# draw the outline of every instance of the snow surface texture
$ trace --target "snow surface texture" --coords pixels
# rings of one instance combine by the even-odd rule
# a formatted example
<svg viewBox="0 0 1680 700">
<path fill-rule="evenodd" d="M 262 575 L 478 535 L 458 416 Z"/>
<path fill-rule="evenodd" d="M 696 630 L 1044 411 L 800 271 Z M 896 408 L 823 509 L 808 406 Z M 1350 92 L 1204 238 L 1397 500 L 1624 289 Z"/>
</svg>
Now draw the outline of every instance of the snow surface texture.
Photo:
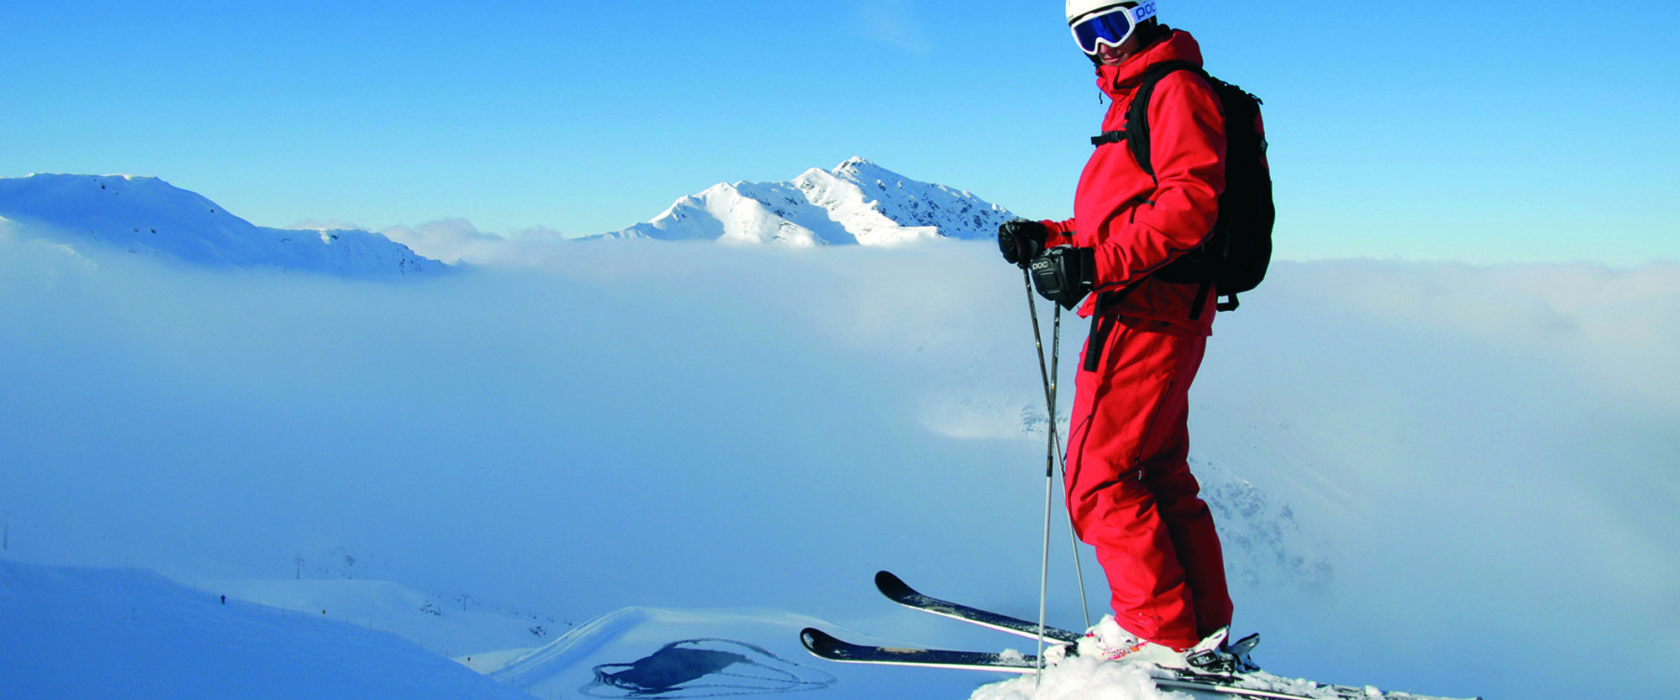
<svg viewBox="0 0 1680 700">
<path fill-rule="evenodd" d="M 1103 663 L 1095 659 L 1075 657 L 1067 660 L 1040 679 L 1028 675 L 981 688 L 972 695 L 972 700 L 1181 700 L 1194 697 L 1190 694 L 1159 689 L 1144 669 L 1136 665 Z"/>
<path fill-rule="evenodd" d="M 779 248 L 635 243 L 567 246 L 539 268 L 486 268 L 405 285 L 367 285 L 350 276 L 203 273 L 147 255 L 83 256 L 83 242 L 14 222 L 0 240 L 0 559 L 0 653 L 45 661 L 7 666 L 5 687 L 133 689 L 126 697 L 221 697 L 241 667 L 332 652 L 314 628 L 277 626 L 245 661 L 162 664 L 154 637 L 107 634 L 123 622 L 166 625 L 188 648 L 237 648 L 261 618 L 332 624 L 328 636 L 381 630 L 373 647 L 431 651 L 414 671 L 355 666 L 345 676 L 427 676 L 440 656 L 491 674 L 519 669 L 536 696 L 567 697 L 646 658 L 740 659 L 780 692 L 825 697 L 965 697 L 993 676 L 823 664 L 799 655 L 788 629 L 808 618 L 856 641 L 996 650 L 1020 641 L 885 604 L 868 583 L 876 568 L 894 569 L 926 592 L 1024 617 L 1036 617 L 1046 419 L 1019 274 L 988 244 L 938 240 L 902 247 L 837 246 L 813 255 Z M 1193 457 L 1225 534 L 1241 633 L 1264 633 L 1257 660 L 1275 672 L 1420 692 L 1497 697 L 1672 697 L 1675 679 L 1644 674 L 1680 654 L 1674 585 L 1680 569 L 1680 476 L 1673 470 L 1680 387 L 1680 266 L 1611 270 L 1590 266 L 1494 268 L 1366 262 L 1280 264 L 1241 311 L 1221 317 L 1192 397 Z M 1067 533 L 1057 518 L 1049 621 L 1081 626 Z M 1537 665 L 1563 637 L 1582 649 L 1616 649 L 1590 663 Z M 333 674 L 269 680 L 299 696 L 333 697 Z M 1065 326 L 1061 386 L 1071 386 L 1083 323 Z M 194 589 L 136 597 L 163 583 L 134 569 L 154 569 Z M 1085 554 L 1092 608 L 1104 606 L 1101 580 Z M 222 615 L 219 596 L 250 607 L 256 620 Z M 346 680 L 341 695 L 377 696 Z"/>
<path fill-rule="evenodd" d="M 372 631 L 316 614 L 285 613 L 199 593 L 156 575 L 137 570 L 50 568 L 0 560 L 0 690 L 11 699 L 90 698 L 311 698 L 317 700 L 361 698 L 444 698 L 513 700 L 530 697 L 391 634 Z"/>
<path fill-rule="evenodd" d="M 967 192 L 912 180 L 856 156 L 828 171 L 812 168 L 789 182 L 720 184 L 681 199 L 651 221 L 603 236 L 610 238 L 645 238 L 671 241 L 700 240 L 739 245 L 777 244 L 798 247 L 851 244 L 889 246 L 936 238 L 977 239 L 995 236 L 998 225 L 1014 215 Z"/>
<path fill-rule="evenodd" d="M 317 272 L 349 277 L 386 279 L 408 275 L 442 273 L 444 266 L 378 234 L 356 230 L 299 231 L 258 227 L 232 214 L 203 196 L 174 187 L 155 177 L 37 174 L 21 178 L 0 178 L 0 217 L 12 221 L 14 232 L 52 240 L 72 251 L 90 245 L 180 261 L 198 266 L 275 269 L 280 271 Z"/>
</svg>

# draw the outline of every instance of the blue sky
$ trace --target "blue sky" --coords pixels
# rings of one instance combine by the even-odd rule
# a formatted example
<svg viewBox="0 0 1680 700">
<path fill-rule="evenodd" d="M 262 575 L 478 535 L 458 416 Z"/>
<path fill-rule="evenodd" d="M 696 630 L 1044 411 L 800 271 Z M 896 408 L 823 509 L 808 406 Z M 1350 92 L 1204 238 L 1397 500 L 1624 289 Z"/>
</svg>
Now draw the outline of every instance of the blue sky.
<svg viewBox="0 0 1680 700">
<path fill-rule="evenodd" d="M 259 225 L 284 226 L 313 218 L 376 229 L 459 216 L 498 234 L 543 226 L 573 236 L 619 229 L 655 216 L 677 198 L 725 180 L 779 181 L 859 154 L 910 177 L 962 188 L 1027 216 L 1064 217 L 1102 109 L 1086 62 L 1072 46 L 1057 2 L 887 0 L 593 3 L 563 2 L 412 3 L 21 0 L 0 6 L 0 135 L 0 177 L 45 172 L 152 174 L 205 195 Z M 1278 255 L 1293 259 L 1359 256 L 1486 263 L 1587 260 L 1620 265 L 1680 257 L 1679 138 L 1680 8 L 1653 0 L 1604 4 L 1490 1 L 1444 5 L 1334 2 L 1215 3 L 1162 0 L 1162 17 L 1200 38 L 1211 71 L 1264 97 L 1279 204 Z"/>
</svg>

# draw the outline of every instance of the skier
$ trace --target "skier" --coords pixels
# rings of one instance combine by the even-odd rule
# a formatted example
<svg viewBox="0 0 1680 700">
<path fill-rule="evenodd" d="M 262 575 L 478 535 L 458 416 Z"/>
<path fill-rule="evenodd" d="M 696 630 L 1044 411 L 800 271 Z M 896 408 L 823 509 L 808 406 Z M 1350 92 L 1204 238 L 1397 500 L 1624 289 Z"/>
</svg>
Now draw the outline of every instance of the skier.
<svg viewBox="0 0 1680 700">
<path fill-rule="evenodd" d="M 1114 614 L 1093 628 L 1078 646 L 1079 655 L 1141 661 L 1179 669 L 1222 649 L 1233 611 L 1214 522 L 1188 466 L 1187 393 L 1202 360 L 1215 313 L 1214 290 L 1204 285 L 1164 282 L 1150 275 L 1203 242 L 1212 231 L 1225 181 L 1226 139 L 1219 100 L 1209 84 L 1194 72 L 1180 70 L 1160 78 L 1147 105 L 1154 176 L 1142 169 L 1124 142 L 1099 146 L 1083 170 L 1076 193 L 1074 218 L 1063 221 L 1010 221 L 999 228 L 999 245 L 1005 260 L 1031 269 L 1039 293 L 1071 309 L 1084 298 L 1079 314 L 1094 319 L 1076 384 L 1065 476 L 1066 499 L 1075 533 L 1093 547 L 1109 581 Z M 1147 68 L 1168 61 L 1203 62 L 1199 44 L 1191 35 L 1156 21 L 1154 1 L 1066 0 L 1066 17 L 1077 44 L 1095 65 L 1099 86 L 1112 100 L 1101 128 L 1106 132 L 1123 130 L 1133 94 Z"/>
</svg>

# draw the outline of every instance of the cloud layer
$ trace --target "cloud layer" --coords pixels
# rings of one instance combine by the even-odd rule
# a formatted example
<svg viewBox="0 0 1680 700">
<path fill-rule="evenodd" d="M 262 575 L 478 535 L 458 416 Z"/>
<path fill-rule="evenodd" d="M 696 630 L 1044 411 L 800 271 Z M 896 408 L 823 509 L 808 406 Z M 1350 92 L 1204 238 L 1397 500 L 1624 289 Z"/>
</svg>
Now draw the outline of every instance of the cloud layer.
<svg viewBox="0 0 1680 700">
<path fill-rule="evenodd" d="M 866 584 L 874 568 L 902 569 L 931 589 L 985 592 L 973 602 L 1025 614 L 1036 595 L 1044 449 L 1033 431 L 1041 397 L 1022 280 L 986 243 L 937 242 L 902 249 L 750 250 L 671 244 L 564 245 L 534 266 L 482 269 L 419 284 L 394 285 L 255 272 L 197 272 L 122 256 L 94 260 L 33 241 L 0 240 L 0 472 L 0 508 L 8 515 L 8 555 L 64 563 L 123 563 L 245 576 L 292 576 L 296 558 L 343 550 L 383 563 L 382 574 L 424 591 L 459 592 L 582 618 L 630 604 L 687 607 L 771 606 L 856 621 L 880 611 Z M 1564 634 L 1581 645 L 1624 648 L 1608 670 L 1648 668 L 1680 651 L 1680 601 L 1668 583 L 1680 575 L 1680 482 L 1673 469 L 1680 398 L 1672 349 L 1680 340 L 1680 275 L 1673 266 L 1500 268 L 1337 262 L 1280 265 L 1238 312 L 1221 317 L 1192 400 L 1194 455 L 1290 510 L 1301 542 L 1321 546 L 1335 574 L 1307 590 L 1277 579 L 1287 562 L 1239 581 L 1239 625 L 1267 633 L 1267 662 L 1333 679 L 1529 696 L 1547 688 L 1604 689 L 1603 673 L 1536 677 L 1531 666 Z M 1070 386 L 1083 323 L 1064 318 L 1063 386 Z M 472 240 L 472 227 L 439 225 L 440 239 Z M 1076 619 L 1077 603 L 1061 598 L 1052 616 Z"/>
</svg>

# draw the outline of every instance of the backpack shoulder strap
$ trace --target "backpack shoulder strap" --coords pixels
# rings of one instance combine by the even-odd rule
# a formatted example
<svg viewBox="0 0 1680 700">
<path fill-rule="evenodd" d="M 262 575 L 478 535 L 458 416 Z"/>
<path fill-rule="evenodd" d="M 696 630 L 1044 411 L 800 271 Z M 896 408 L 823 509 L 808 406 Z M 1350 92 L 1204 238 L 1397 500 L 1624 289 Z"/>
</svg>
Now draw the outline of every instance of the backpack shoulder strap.
<svg viewBox="0 0 1680 700">
<path fill-rule="evenodd" d="M 1148 113 L 1149 103 L 1156 85 L 1169 74 L 1181 70 L 1188 70 L 1206 77 L 1205 71 L 1195 64 L 1187 61 L 1168 61 L 1152 66 L 1146 70 L 1127 110 L 1126 127 L 1123 138 L 1127 141 L 1136 161 L 1153 180 L 1156 176 L 1151 159 L 1151 148 L 1149 136 Z"/>
</svg>

